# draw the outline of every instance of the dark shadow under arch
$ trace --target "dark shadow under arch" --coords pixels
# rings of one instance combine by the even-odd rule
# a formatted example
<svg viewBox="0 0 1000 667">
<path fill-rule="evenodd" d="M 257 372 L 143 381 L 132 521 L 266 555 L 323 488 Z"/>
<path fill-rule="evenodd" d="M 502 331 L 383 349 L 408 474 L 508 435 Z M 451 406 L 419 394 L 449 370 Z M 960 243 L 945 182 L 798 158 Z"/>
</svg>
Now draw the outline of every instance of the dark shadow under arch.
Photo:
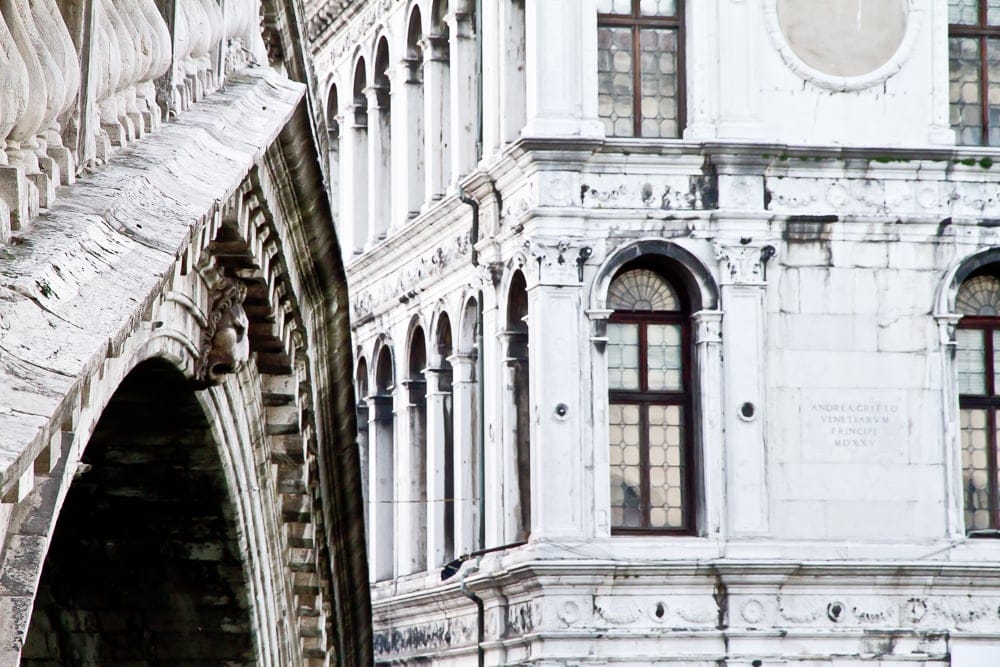
<svg viewBox="0 0 1000 667">
<path fill-rule="evenodd" d="M 22 665 L 185 665 L 256 664 L 257 652 L 236 523 L 218 448 L 205 413 L 185 378 L 166 362 L 153 360 L 139 365 L 121 384 L 102 415 L 82 457 L 83 464 L 67 494 L 43 568 L 22 658 Z"/>
</svg>

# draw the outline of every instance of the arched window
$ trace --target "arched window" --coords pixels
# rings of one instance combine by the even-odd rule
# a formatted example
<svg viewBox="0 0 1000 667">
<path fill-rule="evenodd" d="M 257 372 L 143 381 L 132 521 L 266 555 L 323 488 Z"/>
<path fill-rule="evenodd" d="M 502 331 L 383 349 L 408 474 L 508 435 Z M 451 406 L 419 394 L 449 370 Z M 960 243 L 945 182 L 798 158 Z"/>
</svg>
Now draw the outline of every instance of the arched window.
<svg viewBox="0 0 1000 667">
<path fill-rule="evenodd" d="M 425 196 L 424 140 L 425 141 L 423 68 L 424 60 L 421 14 L 418 7 L 414 7 L 407 32 L 407 49 L 404 63 L 407 71 L 406 90 L 406 152 L 405 171 L 403 175 L 406 179 L 406 211 L 408 219 L 418 215 Z"/>
<path fill-rule="evenodd" d="M 609 452 L 612 531 L 616 533 L 641 532 L 692 532 L 695 526 L 693 513 L 692 394 L 689 313 L 684 295 L 658 266 L 650 263 L 631 263 L 620 270 L 608 287 L 607 308 L 613 311 L 608 323 Z"/>
<path fill-rule="evenodd" d="M 371 549 L 374 580 L 379 581 L 392 578 L 394 570 L 394 507 L 395 503 L 394 476 L 394 458 L 395 454 L 394 435 L 393 392 L 395 388 L 392 353 L 387 346 L 383 346 L 377 356 L 375 381 L 377 388 L 371 400 L 373 412 L 372 419 L 375 442 L 373 450 L 374 460 L 370 466 L 373 473 L 370 489 L 372 507 L 368 512 L 375 525 L 370 533 L 374 543 Z"/>
<path fill-rule="evenodd" d="M 514 518 L 513 540 L 528 540 L 531 529 L 531 461 L 528 327 L 528 298 L 525 279 L 521 271 L 516 271 L 512 278 L 508 294 L 507 315 L 507 357 L 505 361 L 507 369 L 506 385 L 509 389 L 508 403 L 510 414 L 509 424 L 515 467 L 517 496 L 513 499 L 517 506 Z"/>
<path fill-rule="evenodd" d="M 427 359 L 425 337 L 422 329 L 416 326 L 411 335 L 409 345 L 408 377 L 404 382 L 408 398 L 407 412 L 408 432 L 408 468 L 402 471 L 407 477 L 407 496 L 404 511 L 409 514 L 408 527 L 410 532 L 407 544 L 409 559 L 405 564 L 408 573 L 421 571 L 427 568 L 427 515 L 428 511 L 427 478 L 427 424 L 426 383 L 424 372 L 427 367 Z"/>
<path fill-rule="evenodd" d="M 388 40 L 383 36 L 379 41 L 374 62 L 373 77 L 372 116 L 369 120 L 370 131 L 369 138 L 369 158 L 370 172 L 369 205 L 371 230 L 369 235 L 372 242 L 386 237 L 391 211 L 391 199 L 395 194 L 391 174 L 391 97 L 390 82 L 388 74 L 389 58 Z"/>
<path fill-rule="evenodd" d="M 956 331 L 961 441 L 966 532 L 993 531 L 1000 528 L 998 493 L 997 429 L 1000 406 L 1000 357 L 997 353 L 1000 346 L 1000 277 L 992 273 L 981 273 L 968 278 L 959 288 L 955 309 L 963 316 Z"/>
</svg>

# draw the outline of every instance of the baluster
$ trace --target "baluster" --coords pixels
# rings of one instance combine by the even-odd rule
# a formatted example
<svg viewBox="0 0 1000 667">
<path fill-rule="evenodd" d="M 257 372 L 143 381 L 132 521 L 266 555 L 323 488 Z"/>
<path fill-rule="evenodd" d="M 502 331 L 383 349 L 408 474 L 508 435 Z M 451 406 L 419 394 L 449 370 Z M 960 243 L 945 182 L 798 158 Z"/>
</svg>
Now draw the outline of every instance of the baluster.
<svg viewBox="0 0 1000 667">
<path fill-rule="evenodd" d="M 29 219 L 37 213 L 39 206 L 38 180 L 48 180 L 41 172 L 35 150 L 38 146 L 36 137 L 47 112 L 47 94 L 44 74 L 41 63 L 26 28 L 21 10 L 26 8 L 27 0 L 0 0 L 0 8 L 18 51 L 27 71 L 27 95 L 25 108 L 6 137 L 6 151 L 9 164 L 18 168 L 20 176 L 15 176 L 8 187 L 12 188 L 10 198 L 14 203 L 12 207 L 12 225 L 16 228 L 26 227 Z"/>
<path fill-rule="evenodd" d="M 71 39 L 68 29 L 54 0 L 34 0 L 32 11 L 39 29 L 46 38 L 46 42 L 62 77 L 62 99 L 56 110 L 55 117 L 44 130 L 44 135 L 47 142 L 47 156 L 57 164 L 62 184 L 71 184 L 75 179 L 75 161 L 72 153 L 63 143 L 63 127 L 75 108 L 79 92 L 81 77 L 76 51 Z"/>
<path fill-rule="evenodd" d="M 7 26 L 2 13 L 0 13 L 0 92 L 0 142 L 4 142 L 27 108 L 29 95 L 28 84 L 28 70 L 18 50 L 12 34 Z M 19 184 L 23 179 L 22 170 L 8 165 L 8 159 L 5 151 L 0 150 L 0 241 L 6 240 L 9 236 L 12 210 L 17 218 L 22 215 L 26 218 L 28 214 L 25 206 L 22 212 Z"/>
<path fill-rule="evenodd" d="M 161 124 L 162 114 L 156 103 L 156 93 L 155 80 L 164 75 L 170 67 L 172 54 L 170 34 L 166 23 L 156 6 L 152 0 L 138 0 L 138 7 L 145 19 L 149 34 L 151 54 L 150 66 L 137 87 L 137 92 L 140 102 L 140 108 L 147 123 L 147 130 L 156 130 Z"/>
<path fill-rule="evenodd" d="M 117 120 L 117 105 L 115 94 L 122 74 L 121 51 L 117 34 L 110 22 L 106 0 L 96 0 L 95 42 L 92 62 L 96 67 L 97 84 L 96 89 L 97 106 L 100 125 L 96 138 L 96 155 L 100 163 L 110 158 L 112 144 L 122 144 L 122 129 Z"/>
</svg>

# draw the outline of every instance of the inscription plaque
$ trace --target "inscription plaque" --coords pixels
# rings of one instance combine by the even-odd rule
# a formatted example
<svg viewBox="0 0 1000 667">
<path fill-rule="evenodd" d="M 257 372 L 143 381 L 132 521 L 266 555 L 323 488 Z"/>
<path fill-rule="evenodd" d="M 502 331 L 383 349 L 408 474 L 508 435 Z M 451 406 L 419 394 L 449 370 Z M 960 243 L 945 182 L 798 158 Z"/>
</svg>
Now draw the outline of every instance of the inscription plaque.
<svg viewBox="0 0 1000 667">
<path fill-rule="evenodd" d="M 898 391 L 826 390 L 803 391 L 800 410 L 803 458 L 809 461 L 877 460 L 897 458 L 904 449 L 907 437 L 908 412 L 904 393 Z"/>
</svg>

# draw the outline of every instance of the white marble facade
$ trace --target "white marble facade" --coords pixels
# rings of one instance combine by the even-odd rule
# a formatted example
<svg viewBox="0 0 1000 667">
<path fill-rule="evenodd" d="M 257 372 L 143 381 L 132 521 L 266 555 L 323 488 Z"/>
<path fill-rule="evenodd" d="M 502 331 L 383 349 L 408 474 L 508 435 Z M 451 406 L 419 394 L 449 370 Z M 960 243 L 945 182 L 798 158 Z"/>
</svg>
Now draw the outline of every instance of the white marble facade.
<svg viewBox="0 0 1000 667">
<path fill-rule="evenodd" d="M 339 222 L 350 286 L 363 462 L 367 465 L 367 519 L 377 658 L 387 664 L 486 665 L 942 665 L 1000 666 L 1000 543 L 967 516 L 970 476 L 959 404 L 958 287 L 1000 260 L 1000 179 L 991 148 L 961 144 L 950 117 L 949 26 L 963 3 L 944 0 L 806 2 L 802 0 L 698 0 L 634 3 L 642 15 L 658 8 L 666 18 L 653 26 L 682 53 L 647 80 L 668 89 L 658 137 L 627 137 L 608 117 L 598 14 L 628 15 L 629 0 L 355 0 L 313 34 L 313 60 L 331 144 L 329 181 L 339 199 Z M 620 530 L 622 501 L 611 488 L 622 430 L 616 356 L 622 313 L 609 306 L 608 287 L 622 272 L 639 266 L 665 272 L 679 296 L 684 367 L 684 492 L 679 530 Z M 468 554 L 457 573 L 442 581 L 442 565 Z M 645 494 L 661 497 L 653 470 Z"/>
</svg>

